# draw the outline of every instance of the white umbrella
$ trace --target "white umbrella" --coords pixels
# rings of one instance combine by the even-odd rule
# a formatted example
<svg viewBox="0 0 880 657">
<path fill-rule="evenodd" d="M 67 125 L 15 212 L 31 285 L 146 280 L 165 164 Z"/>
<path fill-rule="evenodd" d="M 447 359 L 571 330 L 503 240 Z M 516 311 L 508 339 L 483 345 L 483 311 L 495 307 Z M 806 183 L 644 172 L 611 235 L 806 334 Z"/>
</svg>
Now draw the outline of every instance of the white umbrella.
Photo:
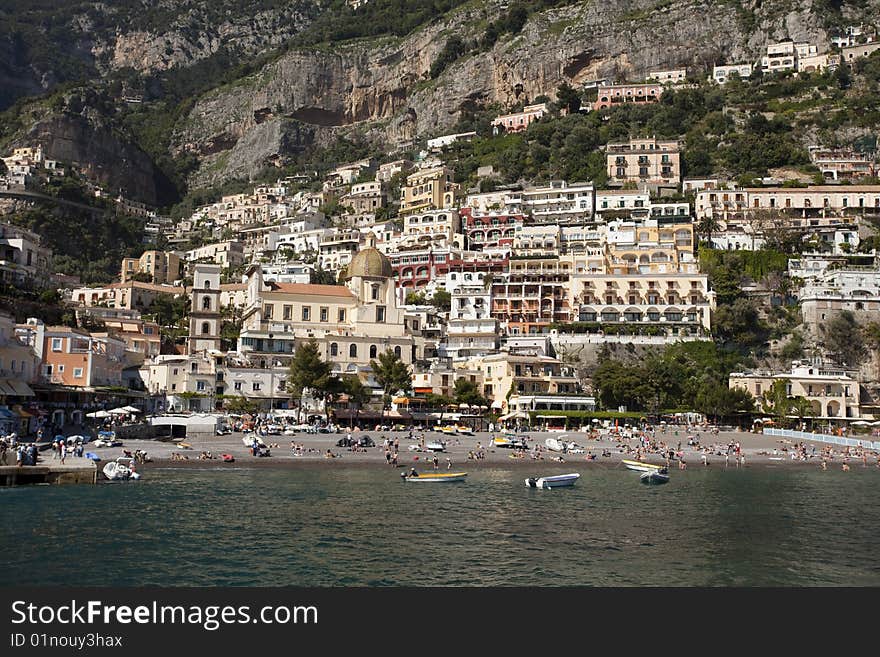
<svg viewBox="0 0 880 657">
<path fill-rule="evenodd" d="M 120 410 L 124 410 L 130 413 L 139 413 L 143 412 L 141 410 L 131 406 L 125 406 L 120 409 Z"/>
<path fill-rule="evenodd" d="M 103 410 L 100 410 L 92 413 L 86 414 L 87 417 L 98 418 L 106 418 L 111 417 L 111 414 Z"/>
<path fill-rule="evenodd" d="M 129 414 L 127 407 L 121 407 L 119 408 L 113 409 L 108 413 L 113 414 Z"/>
</svg>

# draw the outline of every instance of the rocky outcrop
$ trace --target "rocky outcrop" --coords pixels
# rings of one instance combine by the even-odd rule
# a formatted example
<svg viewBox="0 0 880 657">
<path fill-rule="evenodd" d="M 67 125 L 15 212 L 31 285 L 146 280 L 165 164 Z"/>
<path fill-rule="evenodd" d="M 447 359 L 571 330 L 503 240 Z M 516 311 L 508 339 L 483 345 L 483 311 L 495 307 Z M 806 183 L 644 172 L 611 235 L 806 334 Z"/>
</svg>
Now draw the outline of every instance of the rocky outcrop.
<svg viewBox="0 0 880 657">
<path fill-rule="evenodd" d="M 281 117 L 312 126 L 315 140 L 329 139 L 341 130 L 357 129 L 392 144 L 440 132 L 455 124 L 464 109 L 496 104 L 502 108 L 544 95 L 552 96 L 562 81 L 577 85 L 598 78 L 638 80 L 649 71 L 682 66 L 707 71 L 714 63 L 756 60 L 766 43 L 790 37 L 824 45 L 828 37 L 808 7 L 762 21 L 759 8 L 757 30 L 745 34 L 734 5 L 688 0 L 669 2 L 637 0 L 626 3 L 585 2 L 534 15 L 519 35 L 503 37 L 491 50 L 475 53 L 454 63 L 437 80 L 427 80 L 429 69 L 452 33 L 476 44 L 487 21 L 498 15 L 495 4 L 472 6 L 451 15 L 444 22 L 426 27 L 404 39 L 348 44 L 325 50 L 289 53 L 249 78 L 206 95 L 196 104 L 174 138 L 177 150 L 197 153 L 205 162 L 190 182 L 197 186 L 221 181 L 244 169 L 259 170 L 268 157 L 283 157 L 285 152 L 271 153 L 273 147 L 262 138 L 251 136 L 268 132 L 260 117 L 275 116 L 275 130 L 284 130 Z M 222 167 L 222 155 L 212 146 L 220 141 L 230 143 L 234 156 Z M 278 132 L 274 144 L 281 148 L 284 140 Z"/>
</svg>

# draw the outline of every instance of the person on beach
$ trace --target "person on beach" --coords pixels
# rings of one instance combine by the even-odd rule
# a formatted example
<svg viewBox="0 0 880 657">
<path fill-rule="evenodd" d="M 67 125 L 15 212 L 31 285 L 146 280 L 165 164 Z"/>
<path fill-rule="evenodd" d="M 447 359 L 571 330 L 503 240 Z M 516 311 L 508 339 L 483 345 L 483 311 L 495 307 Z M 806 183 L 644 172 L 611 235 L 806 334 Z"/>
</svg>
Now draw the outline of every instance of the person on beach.
<svg viewBox="0 0 880 657">
<path fill-rule="evenodd" d="M 65 462 L 67 451 L 67 446 L 65 441 L 59 441 L 59 449 L 61 464 L 65 464 Z"/>
<path fill-rule="evenodd" d="M 452 462 L 450 458 L 446 456 L 447 470 L 450 470 L 452 467 Z"/>
<path fill-rule="evenodd" d="M 396 468 L 398 465 L 398 452 L 397 454 L 396 452 L 392 454 L 391 459 L 391 465 Z"/>
<path fill-rule="evenodd" d="M 432 459 L 433 470 L 438 470 L 439 466 L 439 462 L 437 457 L 436 454 Z"/>
<path fill-rule="evenodd" d="M 0 465 L 7 465 L 7 455 L 8 445 L 5 438 L 0 438 Z"/>
</svg>

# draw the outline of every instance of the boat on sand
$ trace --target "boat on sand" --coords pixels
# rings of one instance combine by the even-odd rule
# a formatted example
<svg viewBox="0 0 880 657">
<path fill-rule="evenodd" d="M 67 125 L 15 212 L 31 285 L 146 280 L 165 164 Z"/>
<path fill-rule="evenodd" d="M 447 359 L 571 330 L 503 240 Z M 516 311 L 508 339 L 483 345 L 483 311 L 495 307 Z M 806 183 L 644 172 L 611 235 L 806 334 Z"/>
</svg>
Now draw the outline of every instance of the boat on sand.
<svg viewBox="0 0 880 657">
<path fill-rule="evenodd" d="M 561 487 L 568 487 L 573 486 L 580 477 L 579 473 L 566 474 L 544 477 L 533 477 L 525 480 L 526 486 L 532 488 L 549 489 Z"/>
</svg>

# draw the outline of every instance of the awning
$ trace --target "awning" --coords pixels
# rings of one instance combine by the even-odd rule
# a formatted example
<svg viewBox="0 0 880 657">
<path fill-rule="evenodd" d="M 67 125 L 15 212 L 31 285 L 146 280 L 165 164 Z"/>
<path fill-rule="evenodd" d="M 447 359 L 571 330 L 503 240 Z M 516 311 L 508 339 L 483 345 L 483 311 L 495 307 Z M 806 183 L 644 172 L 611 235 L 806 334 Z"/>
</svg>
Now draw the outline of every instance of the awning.
<svg viewBox="0 0 880 657">
<path fill-rule="evenodd" d="M 6 395 L 17 396 L 18 393 L 16 392 L 11 380 L 7 379 L 0 379 L 0 395 Z"/>
<path fill-rule="evenodd" d="M 12 385 L 14 389 L 17 396 L 24 397 L 34 397 L 35 393 L 25 381 L 17 380 L 13 379 L 9 381 Z"/>
</svg>

